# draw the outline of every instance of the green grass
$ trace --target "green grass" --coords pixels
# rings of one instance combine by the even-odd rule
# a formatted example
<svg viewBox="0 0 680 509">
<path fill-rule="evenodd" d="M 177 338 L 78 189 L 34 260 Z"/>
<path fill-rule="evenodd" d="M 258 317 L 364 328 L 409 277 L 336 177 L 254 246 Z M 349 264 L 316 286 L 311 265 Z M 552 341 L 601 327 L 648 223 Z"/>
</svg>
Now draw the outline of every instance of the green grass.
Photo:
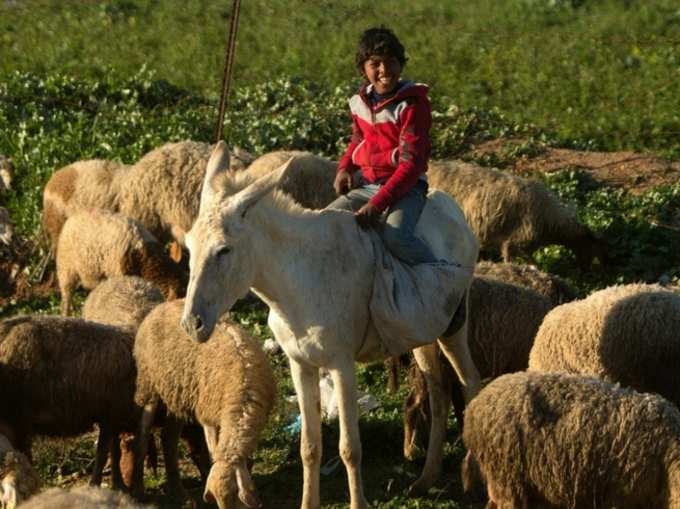
<svg viewBox="0 0 680 509">
<path fill-rule="evenodd" d="M 410 59 L 405 74 L 432 85 L 432 95 L 446 97 L 460 107 L 500 108 L 516 122 L 531 123 L 555 131 L 565 143 L 610 150 L 627 149 L 653 151 L 676 157 L 680 154 L 680 119 L 676 101 L 680 94 L 680 8 L 675 0 L 481 0 L 477 2 L 420 0 L 403 3 L 356 0 L 307 2 L 303 0 L 248 0 L 241 8 L 234 76 L 235 86 L 268 82 L 282 75 L 297 75 L 328 87 L 354 80 L 353 56 L 358 35 L 367 27 L 383 23 L 392 27 L 404 42 Z M 160 78 L 208 97 L 218 97 L 231 2 L 163 0 L 122 0 L 88 1 L 24 0 L 0 4 L 0 74 L 19 69 L 45 73 L 64 72 L 77 76 L 100 77 L 104 68 L 112 67 L 117 75 L 133 75 L 143 66 L 158 72 Z"/>
</svg>

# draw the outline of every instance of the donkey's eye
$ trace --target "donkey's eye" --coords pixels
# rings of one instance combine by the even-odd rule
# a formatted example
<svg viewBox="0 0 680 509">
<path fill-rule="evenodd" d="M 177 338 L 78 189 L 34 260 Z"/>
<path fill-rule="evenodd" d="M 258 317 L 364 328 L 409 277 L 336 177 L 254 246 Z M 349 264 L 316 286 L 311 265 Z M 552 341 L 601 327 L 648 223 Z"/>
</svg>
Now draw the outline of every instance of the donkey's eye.
<svg viewBox="0 0 680 509">
<path fill-rule="evenodd" d="M 216 255 L 217 257 L 221 257 L 230 253 L 231 249 L 230 247 L 224 246 L 217 251 Z"/>
</svg>

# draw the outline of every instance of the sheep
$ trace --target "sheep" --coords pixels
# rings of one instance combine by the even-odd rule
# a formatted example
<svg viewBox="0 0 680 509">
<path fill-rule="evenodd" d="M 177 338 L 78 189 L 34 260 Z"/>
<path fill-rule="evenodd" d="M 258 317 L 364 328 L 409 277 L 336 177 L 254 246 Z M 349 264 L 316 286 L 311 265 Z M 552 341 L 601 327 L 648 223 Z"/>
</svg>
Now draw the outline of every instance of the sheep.
<svg viewBox="0 0 680 509">
<path fill-rule="evenodd" d="M 106 280 L 98 285 L 88 296 L 83 305 L 81 314 L 83 319 L 116 326 L 132 328 L 135 332 L 139 325 L 150 311 L 165 300 L 160 290 L 152 283 L 137 276 L 118 276 Z"/>
<path fill-rule="evenodd" d="M 0 192 L 4 192 L 11 189 L 12 176 L 13 170 L 12 164 L 12 160 L 0 154 Z"/>
<path fill-rule="evenodd" d="M 52 246 L 56 247 L 61 228 L 69 216 L 84 209 L 95 207 L 117 212 L 121 211 L 138 220 L 157 237 L 164 241 L 172 240 L 171 230 L 174 224 L 188 229 L 193 221 L 194 193 L 199 193 L 205 166 L 211 148 L 209 144 L 187 140 L 179 142 L 167 144 L 146 154 L 134 166 L 107 160 L 87 160 L 74 162 L 54 172 L 45 187 L 43 195 L 43 226 L 50 239 Z M 236 170 L 245 169 L 254 159 L 253 155 L 237 147 L 231 154 L 232 167 Z M 187 207 L 190 218 L 185 217 Z"/>
<path fill-rule="evenodd" d="M 7 246 L 11 246 L 14 230 L 9 213 L 6 208 L 0 206 L 0 243 Z"/>
<path fill-rule="evenodd" d="M 468 342 L 473 360 L 482 378 L 494 378 L 502 374 L 526 369 L 534 337 L 544 317 L 552 307 L 550 301 L 533 290 L 476 275 L 471 286 L 469 296 L 470 317 L 468 327 Z M 421 436 L 420 430 L 429 430 L 429 402 L 427 385 L 421 372 L 413 362 L 409 372 L 410 392 L 404 404 L 404 457 L 411 459 L 415 456 L 416 447 Z M 463 423 L 464 403 L 458 387 L 458 378 L 440 353 L 440 368 L 444 373 L 445 393 L 454 395 L 454 408 L 459 424 Z"/>
<path fill-rule="evenodd" d="M 525 508 L 532 502 L 573 509 L 592 507 L 646 507 L 680 509 L 680 413 L 676 407 L 658 395 L 640 393 L 593 378 L 569 375 L 520 372 L 499 377 L 482 390 L 466 409 L 463 439 L 468 452 L 464 462 L 464 487 L 477 468 L 486 479 L 489 498 L 488 508 Z"/>
<path fill-rule="evenodd" d="M 168 299 L 176 298 L 184 293 L 187 281 L 186 273 L 167 256 L 163 246 L 140 224 L 130 218 L 101 209 L 91 209 L 73 215 L 66 220 L 59 238 L 56 262 L 57 277 L 62 298 L 61 311 L 64 316 L 70 314 L 72 292 L 79 283 L 87 289 L 92 289 L 104 278 L 123 275 L 139 275 L 157 285 Z"/>
<path fill-rule="evenodd" d="M 135 430 L 141 411 L 134 401 L 136 371 L 132 355 L 133 333 L 125 329 L 67 317 L 34 315 L 9 318 L 0 322 L 0 402 L 0 427 L 19 451 L 30 456 L 31 442 L 34 435 L 60 436 L 74 436 L 90 430 L 95 423 L 100 427 L 96 459 L 91 481 L 94 485 L 100 483 L 105 459 L 113 437 L 120 431 Z M 114 447 L 113 486 L 121 486 L 120 472 L 115 468 L 119 459 Z"/>
<path fill-rule="evenodd" d="M 643 392 L 656 392 L 680 406 L 680 384 L 678 380 L 678 368 L 680 358 L 680 295 L 657 285 L 637 284 L 611 286 L 593 293 L 586 298 L 556 307 L 546 316 L 538 331 L 529 359 L 529 370 L 545 372 L 562 372 L 592 376 L 612 382 L 617 382 Z"/>
<path fill-rule="evenodd" d="M 488 261 L 479 261 L 475 268 L 475 274 L 532 289 L 549 299 L 555 306 L 576 299 L 578 293 L 567 282 L 558 276 L 543 272 L 533 265 L 510 263 L 496 263 Z"/>
<path fill-rule="evenodd" d="M 5 508 L 12 508 L 39 490 L 41 482 L 37 473 L 30 463 L 27 457 L 22 453 L 14 449 L 7 437 L 0 435 L 0 507 Z"/>
<path fill-rule="evenodd" d="M 278 184 L 279 188 L 290 195 L 299 203 L 307 208 L 320 209 L 325 207 L 337 198 L 333 185 L 337 167 L 337 162 L 326 159 L 308 152 L 296 151 L 275 151 L 264 155 L 255 160 L 247 169 L 247 173 L 256 179 L 261 177 L 279 167 L 293 157 L 289 170 Z"/>
<path fill-rule="evenodd" d="M 129 497 L 121 493 L 103 488 L 87 486 L 80 486 L 67 491 L 58 487 L 52 488 L 32 498 L 18 507 L 22 509 L 137 509 L 151 508 L 151 506 L 143 506 L 136 503 Z"/>
<path fill-rule="evenodd" d="M 164 301 L 163 295 L 158 288 L 151 283 L 139 277 L 133 276 L 119 276 L 107 280 L 97 286 L 89 295 L 83 304 L 82 313 L 83 319 L 126 328 L 136 333 L 139 326 L 148 313 L 156 306 Z M 209 458 L 202 430 L 197 426 L 193 424 L 182 429 L 182 436 L 187 441 L 192 459 L 198 468 L 203 478 L 207 478 L 210 465 Z M 123 433 L 120 442 L 121 454 L 120 467 L 122 479 L 126 487 L 131 488 L 133 480 L 134 450 L 134 433 Z M 155 465 L 155 448 L 149 451 L 151 463 Z"/>
<path fill-rule="evenodd" d="M 59 236 L 64 224 L 70 215 L 88 208 L 96 207 L 114 211 L 118 209 L 117 202 L 119 176 L 130 167 L 115 161 L 95 159 L 75 162 L 55 171 L 48 181 L 43 192 L 43 202 L 42 225 L 49 238 L 52 247 L 56 249 Z"/>
<path fill-rule="evenodd" d="M 138 457 L 143 457 L 145 422 L 153 412 L 160 400 L 167 406 L 168 413 L 181 420 L 195 418 L 205 429 L 209 449 L 214 462 L 205 486 L 204 497 L 205 501 L 216 501 L 220 509 L 233 506 L 237 496 L 248 507 L 258 507 L 259 503 L 247 464 L 256 447 L 258 437 L 274 404 L 276 388 L 273 374 L 266 357 L 255 340 L 236 324 L 223 318 L 207 343 L 200 344 L 193 341 L 179 325 L 184 303 L 181 299 L 159 305 L 145 319 L 138 330 L 134 350 L 138 371 L 136 401 L 145 408 L 140 441 L 141 449 Z M 163 450 L 171 454 L 165 461 L 172 492 L 179 494 L 183 492 L 176 467 L 176 455 L 169 443 Z M 136 477 L 135 492 L 141 495 L 143 488 L 141 477 Z"/>
<path fill-rule="evenodd" d="M 548 244 L 562 244 L 572 249 L 583 266 L 588 266 L 594 257 L 603 258 L 605 245 L 589 228 L 578 221 L 574 212 L 561 203 L 557 197 L 541 182 L 514 176 L 498 170 L 452 160 L 448 161 L 431 161 L 427 173 L 430 186 L 449 193 L 463 209 L 467 220 L 478 239 L 483 250 L 499 249 L 505 263 L 519 255 L 528 256 L 538 247 Z"/>
</svg>

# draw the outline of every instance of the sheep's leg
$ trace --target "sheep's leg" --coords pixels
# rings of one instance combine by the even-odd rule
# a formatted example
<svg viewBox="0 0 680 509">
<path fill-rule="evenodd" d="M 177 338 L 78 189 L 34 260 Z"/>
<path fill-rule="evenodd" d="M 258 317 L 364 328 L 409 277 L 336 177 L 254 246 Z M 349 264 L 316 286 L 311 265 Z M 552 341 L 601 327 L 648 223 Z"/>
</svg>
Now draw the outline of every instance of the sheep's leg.
<svg viewBox="0 0 680 509">
<path fill-rule="evenodd" d="M 300 453 L 303 465 L 303 491 L 301 509 L 318 509 L 320 505 L 320 470 L 322 449 L 321 432 L 319 373 L 318 368 L 300 363 L 290 357 L 291 374 L 298 398 L 302 424 L 301 433 Z"/>
<path fill-rule="evenodd" d="M 186 500 L 186 493 L 182 485 L 179 469 L 178 458 L 178 444 L 183 424 L 178 419 L 168 413 L 162 430 L 161 437 L 168 488 L 168 492 L 174 500 Z"/>
<path fill-rule="evenodd" d="M 202 481 L 205 483 L 212 465 L 211 453 L 205 437 L 203 427 L 194 424 L 183 427 L 181 436 L 187 444 L 189 448 L 189 452 L 190 456 L 200 473 Z"/>
<path fill-rule="evenodd" d="M 421 493 L 427 491 L 439 478 L 441 474 L 443 455 L 443 449 L 446 433 L 446 425 L 449 408 L 450 396 L 448 385 L 444 384 L 441 366 L 435 343 L 414 350 L 414 357 L 426 380 L 428 389 L 431 414 L 430 433 L 427 449 L 426 461 L 420 476 L 410 487 L 412 493 Z"/>
<path fill-rule="evenodd" d="M 472 359 L 468 343 L 468 320 L 466 320 L 462 327 L 452 336 L 440 338 L 438 344 L 456 372 L 459 379 L 462 385 L 463 394 L 467 403 L 474 398 L 481 389 L 481 381 L 479 373 Z M 466 316 L 470 317 L 469 302 L 467 292 L 465 298 L 466 312 Z"/>
<path fill-rule="evenodd" d="M 362 449 L 359 432 L 359 414 L 357 400 L 357 392 L 354 359 L 348 359 L 329 370 L 335 387 L 339 413 L 340 435 L 339 451 L 347 472 L 350 493 L 351 509 L 365 509 L 369 506 L 364 495 L 361 474 Z"/>
<path fill-rule="evenodd" d="M 146 457 L 149 437 L 155 414 L 159 404 L 159 400 L 155 399 L 144 406 L 140 422 L 139 431 L 137 435 L 137 441 L 135 449 L 133 479 L 133 493 L 136 498 L 141 499 L 144 494 L 144 460 Z"/>
<path fill-rule="evenodd" d="M 108 455 L 109 450 L 111 450 L 114 435 L 109 428 L 105 425 L 100 424 L 96 452 L 96 456 L 92 476 L 90 482 L 91 485 L 97 486 L 101 485 L 103 469 Z"/>
<path fill-rule="evenodd" d="M 214 426 L 210 426 L 204 425 L 203 428 L 204 433 L 206 442 L 210 455 L 212 461 L 214 461 L 214 455 L 217 444 L 218 438 L 218 429 Z"/>
<path fill-rule="evenodd" d="M 111 474 L 112 478 L 111 480 L 113 489 L 122 490 L 126 488 L 121 471 L 121 465 L 120 467 L 121 459 L 120 435 L 115 435 L 111 441 Z"/>
</svg>

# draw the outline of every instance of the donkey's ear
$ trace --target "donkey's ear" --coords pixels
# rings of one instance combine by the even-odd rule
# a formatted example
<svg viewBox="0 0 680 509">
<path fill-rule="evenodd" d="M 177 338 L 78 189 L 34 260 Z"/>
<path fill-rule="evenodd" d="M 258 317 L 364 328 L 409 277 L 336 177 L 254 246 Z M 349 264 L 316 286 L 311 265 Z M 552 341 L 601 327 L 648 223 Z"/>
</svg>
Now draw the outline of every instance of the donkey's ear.
<svg viewBox="0 0 680 509">
<path fill-rule="evenodd" d="M 215 194 L 218 190 L 215 186 L 215 177 L 219 174 L 229 170 L 230 158 L 230 154 L 225 142 L 221 140 L 217 143 L 213 149 L 207 164 L 201 193 L 200 206 L 201 211 L 211 202 Z"/>
<path fill-rule="evenodd" d="M 234 203 L 237 210 L 241 217 L 244 217 L 248 210 L 262 198 L 276 187 L 296 157 L 294 155 L 285 163 L 275 170 L 263 176 L 241 191 L 234 197 Z"/>
</svg>

